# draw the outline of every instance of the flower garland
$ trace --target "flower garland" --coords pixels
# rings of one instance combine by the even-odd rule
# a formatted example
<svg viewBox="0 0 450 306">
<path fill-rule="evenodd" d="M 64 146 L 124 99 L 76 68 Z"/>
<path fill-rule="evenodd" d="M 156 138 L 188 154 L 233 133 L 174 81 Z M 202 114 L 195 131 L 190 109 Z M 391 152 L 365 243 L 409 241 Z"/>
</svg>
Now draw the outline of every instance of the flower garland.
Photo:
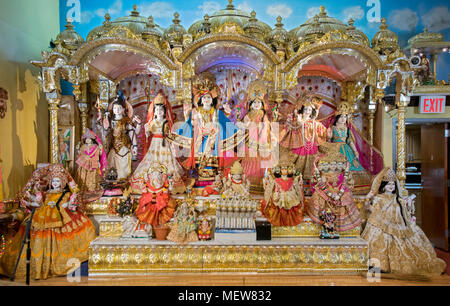
<svg viewBox="0 0 450 306">
<path fill-rule="evenodd" d="M 320 188 L 329 198 L 334 200 L 336 202 L 340 202 L 341 199 L 345 192 L 345 188 L 341 188 L 343 184 L 348 181 L 348 179 L 350 171 L 346 168 L 344 172 L 344 178 L 342 182 L 340 187 L 341 187 L 338 193 L 332 192 L 329 189 L 330 185 L 328 182 L 324 183 L 323 184 L 320 180 L 321 175 L 318 172 L 314 173 L 314 178 L 319 184 L 320 182 Z"/>
<path fill-rule="evenodd" d="M 0 257 L 1 257 L 5 254 L 6 246 L 6 239 L 4 235 L 2 233 L 1 238 L 2 242 L 1 244 Z"/>
</svg>

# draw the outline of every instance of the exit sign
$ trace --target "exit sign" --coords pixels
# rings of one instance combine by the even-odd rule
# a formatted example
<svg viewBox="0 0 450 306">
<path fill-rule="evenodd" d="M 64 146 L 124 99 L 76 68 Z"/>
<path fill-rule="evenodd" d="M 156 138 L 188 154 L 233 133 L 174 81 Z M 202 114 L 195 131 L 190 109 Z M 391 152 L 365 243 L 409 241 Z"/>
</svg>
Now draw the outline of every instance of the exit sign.
<svg viewBox="0 0 450 306">
<path fill-rule="evenodd" d="M 419 113 L 426 114 L 432 114 L 434 113 L 438 114 L 445 113 L 446 96 L 421 96 L 420 100 L 419 109 Z"/>
</svg>

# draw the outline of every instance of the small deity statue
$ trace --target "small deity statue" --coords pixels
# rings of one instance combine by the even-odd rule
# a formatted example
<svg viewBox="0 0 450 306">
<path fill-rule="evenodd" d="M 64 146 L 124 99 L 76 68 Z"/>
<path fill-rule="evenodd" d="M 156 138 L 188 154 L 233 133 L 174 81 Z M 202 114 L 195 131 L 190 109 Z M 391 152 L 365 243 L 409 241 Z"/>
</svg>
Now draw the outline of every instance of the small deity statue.
<svg viewBox="0 0 450 306">
<path fill-rule="evenodd" d="M 316 120 L 322 103 L 321 99 L 304 94 L 298 98 L 294 112 L 294 116 L 288 116 L 285 126 L 280 129 L 280 146 L 289 152 L 280 152 L 280 156 L 285 154 L 291 157 L 293 154 L 293 159 L 296 169 L 300 171 L 303 175 L 303 180 L 311 180 L 313 173 L 313 167 L 314 161 L 318 154 L 318 147 L 322 144 L 326 142 L 327 136 L 327 129 L 323 124 Z"/>
<path fill-rule="evenodd" d="M 100 111 L 97 120 L 97 127 L 109 136 L 107 143 L 110 144 L 107 161 L 109 167 L 113 167 L 117 170 L 118 176 L 118 180 L 122 180 L 127 179 L 131 172 L 131 165 L 132 159 L 136 159 L 137 155 L 137 135 L 139 134 L 141 126 L 139 117 L 133 116 L 133 108 L 121 91 L 118 91 L 118 96 L 110 105 L 102 120 Z M 113 115 L 109 115 L 111 111 Z"/>
<path fill-rule="evenodd" d="M 411 216 L 407 206 L 412 199 L 411 197 L 402 197 L 401 186 L 395 173 L 391 168 L 384 168 L 374 179 L 371 190 L 367 197 L 371 202 L 369 208 L 370 214 L 365 228 L 361 236 L 364 239 L 369 242 L 369 259 L 375 259 L 379 262 L 381 271 L 389 273 L 393 273 L 407 275 L 439 275 L 445 271 L 446 263 L 437 257 L 434 248 L 422 230 L 415 223 L 411 221 Z"/>
<path fill-rule="evenodd" d="M 319 149 L 325 153 L 317 157 L 315 162 L 314 179 L 312 185 L 312 196 L 307 208 L 308 214 L 312 221 L 321 224 L 321 211 L 329 209 L 335 217 L 335 229 L 338 233 L 350 230 L 360 225 L 363 221 L 361 217 L 350 190 L 348 186 L 349 174 L 349 165 L 342 154 L 338 151 L 339 147 L 332 143 L 328 143 L 321 146 Z"/>
<path fill-rule="evenodd" d="M 107 158 L 99 137 L 94 132 L 87 128 L 85 133 L 82 137 L 83 144 L 79 150 L 78 157 L 76 161 L 78 168 L 76 173 L 76 177 L 82 191 L 92 192 L 100 190 L 101 188 L 100 184 L 103 173 L 107 166 Z"/>
<path fill-rule="evenodd" d="M 155 227 L 164 225 L 173 217 L 176 207 L 176 201 L 171 197 L 170 193 L 172 187 L 167 174 L 167 168 L 163 165 L 155 161 L 150 168 L 148 174 L 148 180 L 145 186 L 141 191 L 142 195 L 139 201 L 139 205 L 135 212 L 135 215 L 139 221 L 137 231 L 150 232 L 150 226 Z"/>
<path fill-rule="evenodd" d="M 188 119 L 183 126 L 171 135 L 172 142 L 176 145 L 182 147 L 187 151 L 187 158 L 182 164 L 185 169 L 196 169 L 199 176 L 195 186 L 202 189 L 206 186 L 211 185 L 214 181 L 219 169 L 222 169 L 236 160 L 233 150 L 236 146 L 242 142 L 244 138 L 244 132 L 232 123 L 226 116 L 222 110 L 218 109 L 218 94 L 220 90 L 214 82 L 212 76 L 209 78 L 198 77 L 193 86 L 194 100 L 194 107 L 188 115 Z"/>
<path fill-rule="evenodd" d="M 295 226 L 301 223 L 303 219 L 303 209 L 305 201 L 303 191 L 303 182 L 301 173 L 295 173 L 295 168 L 286 160 L 281 160 L 278 166 L 269 171 L 264 182 L 264 197 L 261 202 L 261 212 L 273 226 Z"/>
<path fill-rule="evenodd" d="M 198 236 L 199 240 L 204 241 L 212 240 L 211 239 L 211 221 L 207 219 L 209 218 L 203 217 L 202 217 L 198 225 Z"/>
<path fill-rule="evenodd" d="M 320 239 L 337 239 L 339 238 L 339 234 L 335 232 L 335 224 L 336 216 L 332 213 L 330 209 L 326 209 L 328 210 L 322 210 L 320 217 L 322 227 L 320 235 Z"/>
<path fill-rule="evenodd" d="M 172 194 L 183 193 L 187 190 L 183 181 L 184 170 L 178 162 L 175 155 L 175 151 L 172 144 L 167 138 L 172 129 L 174 116 L 171 106 L 167 99 L 162 93 L 159 92 L 149 107 L 145 128 L 145 132 L 148 139 L 149 147 L 143 159 L 138 166 L 130 179 L 133 193 L 139 194 L 145 184 L 145 177 L 150 167 L 154 162 L 158 162 L 166 166 L 168 171 L 168 175 L 170 175 L 174 185 Z"/>
<path fill-rule="evenodd" d="M 71 268 L 67 263 L 67 258 L 74 258 L 82 262 L 88 260 L 88 251 L 90 242 L 96 238 L 95 228 L 89 218 L 78 209 L 78 188 L 74 181 L 62 164 L 53 164 L 42 169 L 38 169 L 27 184 L 26 189 L 21 192 L 22 201 L 30 209 L 35 211 L 31 221 L 31 277 L 35 279 L 46 279 L 50 277 L 66 275 Z M 32 215 L 28 215 L 20 227 L 18 232 L 11 242 L 5 254 L 0 261 L 0 274 L 11 275 L 15 266 L 26 229 L 27 224 Z M 16 276 L 22 279 L 26 274 L 26 252 L 22 252 Z M 44 180 L 49 188 L 41 192 L 36 188 Z"/>
<path fill-rule="evenodd" d="M 224 187 L 223 196 L 228 198 L 229 197 L 238 197 L 244 199 L 250 199 L 250 181 L 246 177 L 246 176 L 243 172 L 243 168 L 240 162 L 236 161 L 231 168 L 229 173 L 225 179 L 224 177 L 223 183 Z"/>
<path fill-rule="evenodd" d="M 223 181 L 222 174 L 220 171 L 216 176 L 214 181 L 213 184 L 210 185 L 205 187 L 202 192 L 202 196 L 207 197 L 211 196 L 212 195 L 217 195 L 221 193 L 223 189 Z"/>
<path fill-rule="evenodd" d="M 257 191 L 263 191 L 262 183 L 266 170 L 273 167 L 273 160 L 279 157 L 273 155 L 274 152 L 279 152 L 273 150 L 277 145 L 271 135 L 271 122 L 267 113 L 265 98 L 266 100 L 267 88 L 263 81 L 254 81 L 249 88 L 249 100 L 247 113 L 243 119 L 243 123 L 239 122 L 237 125 L 246 131 L 246 137 L 245 156 L 242 161 L 242 165 L 245 175 L 250 181 L 252 190 Z"/>
<path fill-rule="evenodd" d="M 175 242 L 181 244 L 198 241 L 196 213 L 193 206 L 192 206 L 187 202 L 192 202 L 192 199 L 187 199 L 189 200 L 183 202 L 177 209 L 174 216 L 174 223 L 170 225 L 171 229 L 167 237 L 167 240 Z"/>
<path fill-rule="evenodd" d="M 338 107 L 333 125 L 328 130 L 328 135 L 331 142 L 341 144 L 339 150 L 341 154 L 345 156 L 350 165 L 350 171 L 352 172 L 352 176 L 357 186 L 369 185 L 371 180 L 371 176 L 361 165 L 359 161 L 359 152 L 355 145 L 355 138 L 350 125 L 350 119 L 352 112 L 351 106 L 346 102 L 341 102 Z"/>
</svg>

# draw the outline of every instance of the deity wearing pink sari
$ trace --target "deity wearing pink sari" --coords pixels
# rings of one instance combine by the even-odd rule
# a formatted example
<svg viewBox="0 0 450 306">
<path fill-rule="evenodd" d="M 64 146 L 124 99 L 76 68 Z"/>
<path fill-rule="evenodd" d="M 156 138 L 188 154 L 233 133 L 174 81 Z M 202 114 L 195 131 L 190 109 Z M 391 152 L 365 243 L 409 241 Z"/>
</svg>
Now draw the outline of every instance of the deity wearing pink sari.
<svg viewBox="0 0 450 306">
<path fill-rule="evenodd" d="M 291 155 L 295 166 L 303 175 L 303 180 L 311 180 L 314 161 L 318 154 L 318 147 L 327 141 L 327 129 L 323 124 L 316 120 L 322 102 L 316 98 L 301 97 L 297 106 L 294 112 L 295 117 L 289 116 L 284 127 L 280 129 L 280 146 L 285 149 L 279 153 Z"/>
<path fill-rule="evenodd" d="M 275 141 L 271 136 L 271 123 L 266 110 L 265 95 L 267 91 L 262 81 L 255 81 L 250 85 L 249 92 L 249 100 L 248 111 L 244 118 L 242 123 L 236 124 L 240 127 L 246 130 L 245 152 L 245 156 L 242 160 L 242 165 L 245 176 L 250 180 L 251 191 L 256 192 L 263 192 L 263 179 L 267 170 L 273 167 L 278 157 L 273 150 L 276 146 Z"/>
<path fill-rule="evenodd" d="M 100 183 L 103 173 L 107 165 L 107 158 L 99 137 L 90 129 L 86 129 L 85 133 L 82 137 L 83 144 L 80 149 L 78 157 L 76 161 L 78 168 L 76 173 L 76 177 L 82 191 L 92 192 L 101 190 Z"/>
</svg>

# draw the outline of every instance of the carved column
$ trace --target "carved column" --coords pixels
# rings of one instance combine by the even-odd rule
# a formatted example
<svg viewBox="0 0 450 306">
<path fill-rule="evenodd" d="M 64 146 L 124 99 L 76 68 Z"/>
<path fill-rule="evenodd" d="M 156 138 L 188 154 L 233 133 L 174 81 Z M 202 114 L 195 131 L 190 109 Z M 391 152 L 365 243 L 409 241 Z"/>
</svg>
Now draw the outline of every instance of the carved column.
<svg viewBox="0 0 450 306">
<path fill-rule="evenodd" d="M 80 132 L 82 136 L 85 132 L 86 128 L 88 128 L 88 124 L 87 120 L 88 114 L 87 91 L 87 83 L 83 83 L 82 86 L 78 85 L 78 87 L 80 87 L 79 95 L 78 97 L 76 93 L 75 95 L 75 89 L 74 92 L 76 100 L 78 103 L 78 107 L 80 112 L 81 124 L 81 130 Z"/>
<path fill-rule="evenodd" d="M 59 158 L 58 125 L 58 112 L 60 100 L 59 94 L 55 91 L 50 93 L 46 93 L 46 97 L 48 102 L 49 108 L 50 133 L 49 137 L 50 145 L 50 163 L 54 164 L 59 162 Z"/>
<path fill-rule="evenodd" d="M 404 189 L 406 178 L 406 172 L 405 168 L 406 158 L 405 128 L 405 123 L 406 117 L 407 107 L 410 101 L 410 97 L 402 94 L 396 96 L 396 104 L 398 108 L 398 117 L 397 140 L 397 175 L 401 186 L 403 191 L 407 191 Z"/>
</svg>

